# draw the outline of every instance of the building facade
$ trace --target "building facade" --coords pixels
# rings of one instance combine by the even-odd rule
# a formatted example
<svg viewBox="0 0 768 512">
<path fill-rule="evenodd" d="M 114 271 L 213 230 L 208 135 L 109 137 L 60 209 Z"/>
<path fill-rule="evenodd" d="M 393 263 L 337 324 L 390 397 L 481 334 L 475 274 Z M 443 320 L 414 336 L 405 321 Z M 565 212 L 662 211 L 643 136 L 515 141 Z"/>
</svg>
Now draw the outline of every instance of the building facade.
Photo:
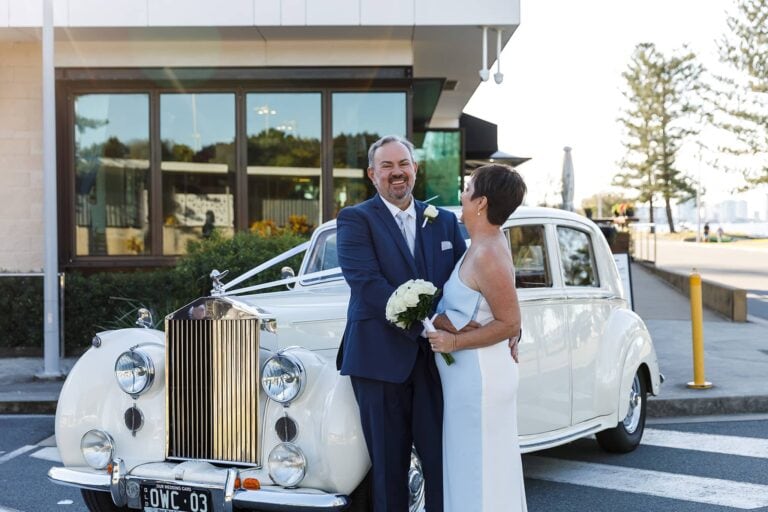
<svg viewBox="0 0 768 512">
<path fill-rule="evenodd" d="M 481 81 L 478 72 L 483 66 L 483 27 L 487 27 L 488 65 L 496 58 L 496 44 L 505 45 L 519 23 L 519 0 L 479 0 L 469 5 L 459 0 L 395 0 L 385 3 L 368 0 L 54 0 L 59 263 L 60 269 L 157 266 L 172 264 L 190 241 L 217 232 L 225 237 L 242 230 L 259 230 L 299 223 L 312 227 L 335 216 L 340 208 L 368 198 L 373 192 L 365 174 L 368 145 L 379 136 L 394 133 L 414 139 L 422 171 L 415 195 L 443 204 L 456 204 L 464 165 L 464 138 L 458 122 L 463 108 Z M 43 267 L 42 92 L 41 45 L 42 1 L 0 0 L 0 236 L 0 270 L 15 272 L 38 270 Z"/>
</svg>

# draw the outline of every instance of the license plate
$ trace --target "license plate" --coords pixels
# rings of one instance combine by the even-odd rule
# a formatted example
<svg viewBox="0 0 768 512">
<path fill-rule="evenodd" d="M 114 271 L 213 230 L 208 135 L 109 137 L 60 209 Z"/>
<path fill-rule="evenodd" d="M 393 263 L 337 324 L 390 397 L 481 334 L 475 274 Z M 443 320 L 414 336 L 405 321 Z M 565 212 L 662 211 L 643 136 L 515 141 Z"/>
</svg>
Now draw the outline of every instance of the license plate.
<svg viewBox="0 0 768 512">
<path fill-rule="evenodd" d="M 142 505 L 144 512 L 214 512 L 211 500 L 211 494 L 209 490 L 200 489 L 169 483 L 158 482 L 153 484 L 141 485 Z"/>
</svg>

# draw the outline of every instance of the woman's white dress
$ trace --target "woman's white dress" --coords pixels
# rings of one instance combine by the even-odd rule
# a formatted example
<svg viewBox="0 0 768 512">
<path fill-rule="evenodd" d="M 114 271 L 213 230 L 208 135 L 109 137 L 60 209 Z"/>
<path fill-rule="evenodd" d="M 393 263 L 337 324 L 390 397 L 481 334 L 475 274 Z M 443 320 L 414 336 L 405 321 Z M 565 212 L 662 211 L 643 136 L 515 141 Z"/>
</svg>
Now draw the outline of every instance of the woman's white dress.
<svg viewBox="0 0 768 512">
<path fill-rule="evenodd" d="M 518 366 L 511 356 L 507 340 L 487 347 L 452 352 L 456 362 L 448 367 L 440 354 L 436 354 L 444 394 L 443 454 L 444 512 L 510 512 L 527 511 L 518 437 L 516 399 L 519 379 Z M 460 329 L 472 319 L 485 325 L 493 319 L 488 303 L 481 294 L 465 285 L 458 275 L 463 260 L 462 256 L 444 287 L 443 296 L 437 309 L 446 314 L 456 328 Z"/>
</svg>

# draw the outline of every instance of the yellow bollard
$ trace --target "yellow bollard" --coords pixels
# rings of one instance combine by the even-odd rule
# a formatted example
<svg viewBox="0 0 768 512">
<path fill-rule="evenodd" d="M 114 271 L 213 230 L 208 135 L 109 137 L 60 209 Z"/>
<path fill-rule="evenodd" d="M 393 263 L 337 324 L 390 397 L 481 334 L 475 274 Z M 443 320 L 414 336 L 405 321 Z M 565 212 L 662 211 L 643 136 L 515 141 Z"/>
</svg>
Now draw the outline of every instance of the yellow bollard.
<svg viewBox="0 0 768 512">
<path fill-rule="evenodd" d="M 693 353 L 694 381 L 688 383 L 687 387 L 695 389 L 707 389 L 712 387 L 712 383 L 705 380 L 704 367 L 703 315 L 702 304 L 702 293 L 701 276 L 694 269 L 689 278 L 692 331 Z"/>
</svg>

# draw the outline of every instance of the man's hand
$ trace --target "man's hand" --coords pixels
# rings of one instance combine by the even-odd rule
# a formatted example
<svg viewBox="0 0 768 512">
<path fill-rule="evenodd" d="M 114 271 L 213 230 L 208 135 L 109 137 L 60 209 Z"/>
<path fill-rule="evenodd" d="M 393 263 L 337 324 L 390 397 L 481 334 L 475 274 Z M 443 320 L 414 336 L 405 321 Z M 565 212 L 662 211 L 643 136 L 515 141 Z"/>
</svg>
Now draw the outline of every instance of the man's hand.
<svg viewBox="0 0 768 512">
<path fill-rule="evenodd" d="M 444 314 L 439 314 L 432 320 L 435 328 L 439 330 L 443 330 L 454 334 L 468 332 L 477 328 L 482 325 L 475 321 L 471 321 L 460 330 L 457 330 L 448 317 Z"/>
<path fill-rule="evenodd" d="M 518 335 L 514 337 L 509 340 L 508 345 L 510 349 L 510 353 L 515 362 L 520 363 L 518 358 L 519 354 L 519 342 L 522 335 L 522 330 Z"/>
<path fill-rule="evenodd" d="M 510 351 L 512 357 L 516 363 L 519 363 L 518 355 L 519 338 L 515 339 L 513 339 L 509 341 L 509 345 Z"/>
</svg>

